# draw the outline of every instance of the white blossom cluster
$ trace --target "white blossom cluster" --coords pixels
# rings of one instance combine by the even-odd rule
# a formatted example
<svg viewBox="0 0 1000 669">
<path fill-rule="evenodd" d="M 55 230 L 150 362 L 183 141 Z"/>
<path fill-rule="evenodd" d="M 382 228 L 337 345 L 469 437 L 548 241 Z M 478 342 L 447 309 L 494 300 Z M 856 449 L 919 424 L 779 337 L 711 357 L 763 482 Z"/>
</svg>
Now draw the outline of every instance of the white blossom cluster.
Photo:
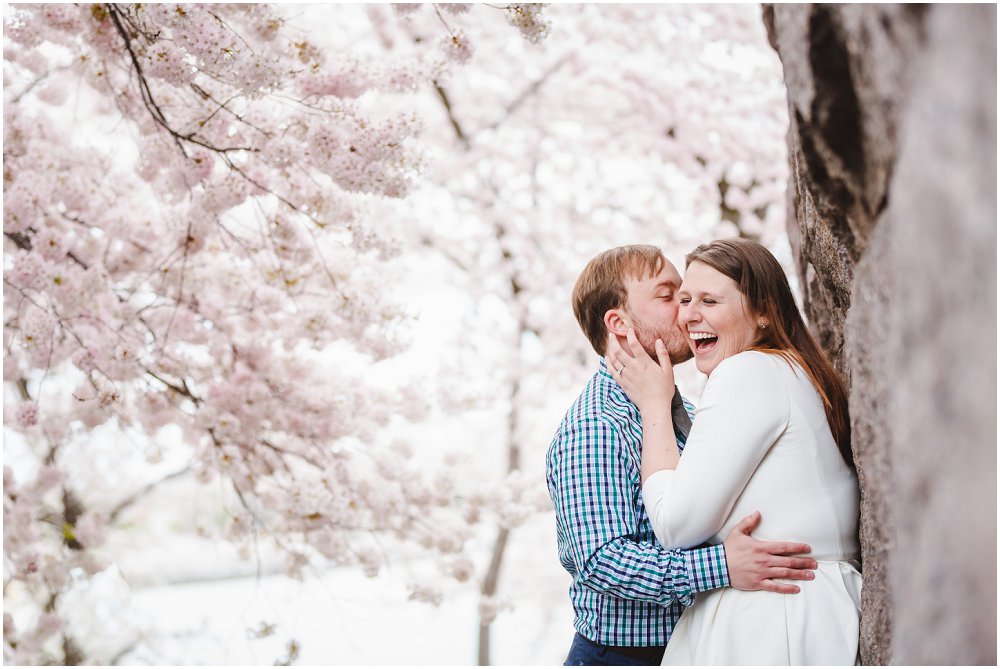
<svg viewBox="0 0 1000 669">
<path fill-rule="evenodd" d="M 546 5 L 539 3 L 514 3 L 506 6 L 506 16 L 508 23 L 518 29 L 529 42 L 537 44 L 547 37 L 551 29 L 551 23 L 542 16 L 542 11 Z"/>
</svg>

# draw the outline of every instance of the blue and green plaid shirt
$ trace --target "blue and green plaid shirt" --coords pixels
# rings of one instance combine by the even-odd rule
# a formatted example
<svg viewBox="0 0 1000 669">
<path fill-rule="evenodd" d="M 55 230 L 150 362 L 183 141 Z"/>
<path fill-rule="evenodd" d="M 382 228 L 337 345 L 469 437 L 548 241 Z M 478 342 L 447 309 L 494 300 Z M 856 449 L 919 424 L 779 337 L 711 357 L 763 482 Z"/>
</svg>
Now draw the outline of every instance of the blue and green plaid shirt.
<svg viewBox="0 0 1000 669">
<path fill-rule="evenodd" d="M 641 424 L 639 411 L 611 376 L 603 360 L 598 371 L 565 416 L 547 454 L 547 484 L 555 507 L 559 560 L 573 578 L 569 591 L 575 613 L 574 628 L 585 637 L 600 644 L 615 646 L 663 646 L 667 642 L 682 611 L 693 602 L 696 593 L 730 585 L 724 550 L 721 545 L 684 551 L 668 550 L 657 544 L 641 499 L 640 465 Z M 692 417 L 695 409 L 685 400 L 685 408 Z"/>
</svg>

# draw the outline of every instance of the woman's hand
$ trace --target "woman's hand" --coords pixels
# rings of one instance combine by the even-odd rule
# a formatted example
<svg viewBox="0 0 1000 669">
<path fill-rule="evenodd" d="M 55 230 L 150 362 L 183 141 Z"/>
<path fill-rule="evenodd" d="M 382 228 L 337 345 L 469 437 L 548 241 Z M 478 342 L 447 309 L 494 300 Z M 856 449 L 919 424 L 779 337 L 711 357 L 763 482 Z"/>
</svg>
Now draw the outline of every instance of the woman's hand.
<svg viewBox="0 0 1000 669">
<path fill-rule="evenodd" d="M 652 412 L 666 412 L 669 416 L 671 403 L 675 388 L 673 369 L 665 345 L 659 338 L 656 342 L 656 352 L 658 360 L 654 361 L 639 342 L 633 330 L 630 327 L 627 331 L 627 340 L 632 352 L 626 351 L 619 343 L 616 335 L 610 332 L 606 360 L 609 372 L 639 409 L 645 419 Z"/>
</svg>

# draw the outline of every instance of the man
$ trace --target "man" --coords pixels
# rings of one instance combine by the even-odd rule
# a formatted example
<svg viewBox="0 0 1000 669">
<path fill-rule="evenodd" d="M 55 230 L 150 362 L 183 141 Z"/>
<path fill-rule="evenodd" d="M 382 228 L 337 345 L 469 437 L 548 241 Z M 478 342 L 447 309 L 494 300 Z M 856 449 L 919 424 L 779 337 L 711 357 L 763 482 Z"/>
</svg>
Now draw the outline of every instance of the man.
<svg viewBox="0 0 1000 669">
<path fill-rule="evenodd" d="M 655 543 L 653 531 L 641 501 L 640 471 L 641 427 L 639 411 L 612 378 L 602 358 L 599 369 L 564 418 L 547 454 L 547 482 L 556 512 L 558 549 L 560 561 L 573 578 L 570 589 L 576 631 L 566 665 L 659 665 L 666 643 L 684 607 L 690 605 L 697 593 L 723 587 L 793 594 L 800 588 L 774 579 L 813 579 L 814 560 L 793 555 L 810 551 L 807 544 L 757 541 L 749 536 L 760 520 L 759 512 L 745 518 L 721 545 L 670 552 Z M 595 257 L 580 275 L 573 292 L 573 312 L 595 351 L 603 358 L 609 331 L 627 348 L 626 329 L 633 328 L 640 343 L 655 360 L 655 339 L 663 339 L 675 365 L 693 356 L 677 324 L 679 273 L 656 247 L 636 245 L 611 249 Z M 678 447 L 682 450 L 690 429 L 694 408 L 675 391 L 672 410 Z"/>
</svg>

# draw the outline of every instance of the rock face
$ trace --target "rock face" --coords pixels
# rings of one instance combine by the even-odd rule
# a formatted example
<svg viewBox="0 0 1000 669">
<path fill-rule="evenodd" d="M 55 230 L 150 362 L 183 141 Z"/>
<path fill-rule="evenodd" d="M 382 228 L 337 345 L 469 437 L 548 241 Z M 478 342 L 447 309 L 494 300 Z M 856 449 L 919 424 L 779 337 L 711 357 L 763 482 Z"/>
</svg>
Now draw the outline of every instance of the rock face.
<svg viewBox="0 0 1000 669">
<path fill-rule="evenodd" d="M 996 251 L 996 7 L 992 5 L 764 5 L 764 20 L 783 65 L 790 110 L 789 142 L 791 165 L 789 229 L 809 322 L 850 386 L 853 442 L 862 490 L 861 538 L 863 550 L 862 659 L 865 664 L 997 664 L 996 655 L 996 445 L 997 296 Z"/>
</svg>

